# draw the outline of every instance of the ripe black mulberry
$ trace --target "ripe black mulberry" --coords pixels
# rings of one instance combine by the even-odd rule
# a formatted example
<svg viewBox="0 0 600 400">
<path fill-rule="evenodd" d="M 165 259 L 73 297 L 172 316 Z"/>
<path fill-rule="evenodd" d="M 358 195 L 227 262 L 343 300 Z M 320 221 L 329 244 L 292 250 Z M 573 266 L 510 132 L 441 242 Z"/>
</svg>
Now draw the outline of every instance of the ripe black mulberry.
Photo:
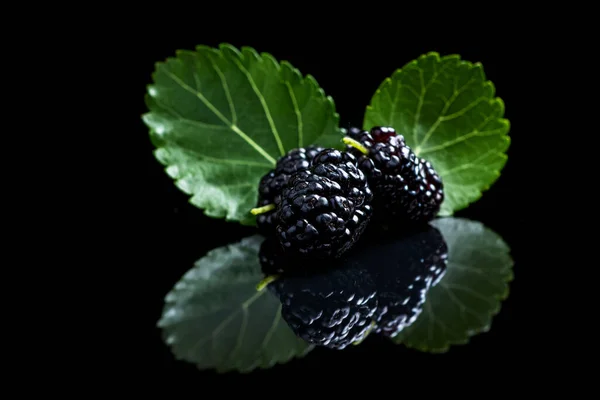
<svg viewBox="0 0 600 400">
<path fill-rule="evenodd" d="M 364 148 L 360 149 L 350 144 L 346 149 L 357 157 L 357 164 L 367 177 L 370 186 L 374 194 L 373 206 L 375 219 L 389 223 L 417 223 L 431 220 L 436 216 L 444 199 L 443 183 L 431 163 L 424 159 L 417 157 L 410 147 L 406 144 L 403 136 L 397 134 L 393 128 L 385 127 L 373 127 L 369 132 L 354 128 L 349 129 L 348 137 L 358 143 Z"/>
<path fill-rule="evenodd" d="M 291 175 L 297 172 L 308 169 L 312 160 L 317 153 L 324 149 L 316 146 L 308 146 L 303 148 L 292 149 L 284 156 L 277 161 L 276 167 L 263 176 L 259 184 L 259 194 L 257 207 L 262 207 L 272 205 L 276 207 L 280 202 L 282 189 L 287 183 Z M 258 215 L 256 219 L 257 226 L 260 233 L 265 236 L 273 235 L 275 232 L 275 207 L 273 209 Z"/>
<path fill-rule="evenodd" d="M 352 154 L 332 149 L 325 149 L 315 156 L 309 169 L 298 172 L 292 175 L 283 191 L 277 209 L 277 236 L 284 250 L 302 256 L 313 256 L 317 258 L 335 258 L 340 256 L 352 247 L 361 236 L 370 219 L 372 211 L 370 204 L 373 196 L 364 174 L 356 166 L 356 159 Z"/>
</svg>

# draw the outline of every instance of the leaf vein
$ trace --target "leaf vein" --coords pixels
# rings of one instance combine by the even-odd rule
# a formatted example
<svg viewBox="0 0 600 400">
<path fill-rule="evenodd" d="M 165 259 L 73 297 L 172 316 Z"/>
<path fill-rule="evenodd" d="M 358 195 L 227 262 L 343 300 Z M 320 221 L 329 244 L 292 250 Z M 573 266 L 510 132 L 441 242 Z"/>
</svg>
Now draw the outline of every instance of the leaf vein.
<svg viewBox="0 0 600 400">
<path fill-rule="evenodd" d="M 240 328 L 236 337 L 236 345 L 232 349 L 231 354 L 227 357 L 227 361 L 232 360 L 241 347 L 243 342 L 248 322 L 249 311 L 247 306 L 243 305 L 242 308 L 243 315 L 242 319 L 242 323 Z"/>
<path fill-rule="evenodd" d="M 452 289 L 463 292 L 468 293 L 474 297 L 478 298 L 481 300 L 486 302 L 491 305 L 495 305 L 495 303 L 481 294 L 481 293 L 477 292 L 470 288 L 461 285 L 455 284 L 447 283 L 442 286 L 448 289 Z"/>
<path fill-rule="evenodd" d="M 412 134 L 414 143 L 418 143 L 417 134 L 417 128 L 419 123 L 421 110 L 422 108 L 426 91 L 422 69 L 418 69 L 420 83 L 420 87 L 421 87 L 416 109 L 415 113 L 415 117 Z"/>
<path fill-rule="evenodd" d="M 478 98 L 461 109 L 451 114 L 443 115 L 445 116 L 441 117 L 442 122 L 446 122 L 454 119 L 464 115 L 465 114 L 470 110 L 475 107 L 480 103 L 485 100 L 490 100 L 484 97 L 479 97 L 481 98 Z"/>
<path fill-rule="evenodd" d="M 232 121 L 230 122 L 234 125 L 238 124 L 237 123 L 237 115 L 234 103 L 225 76 L 211 56 L 211 55 L 207 54 L 207 57 L 211 65 L 219 77 L 230 109 L 231 117 Z"/>
<path fill-rule="evenodd" d="M 158 106 L 168 113 L 172 115 L 174 117 L 180 119 L 184 119 L 183 116 L 170 106 L 166 105 L 163 101 L 156 98 L 154 100 Z"/>
<path fill-rule="evenodd" d="M 208 162 L 222 164 L 236 165 L 254 167 L 264 167 L 269 168 L 273 165 L 270 164 L 243 160 L 227 159 L 222 159 L 201 155 L 202 159 Z"/>
<path fill-rule="evenodd" d="M 239 69 L 244 74 L 250 85 L 260 102 L 270 127 L 278 147 L 281 155 L 285 155 L 285 150 L 276 126 L 272 116 L 268 105 L 262 93 L 258 87 L 253 77 L 249 71 L 244 67 L 238 59 L 234 59 L 234 62 Z"/>
<path fill-rule="evenodd" d="M 233 124 L 199 91 L 195 90 L 170 71 L 163 67 L 165 74 L 178 84 L 185 90 L 193 94 L 202 101 L 205 106 L 210 110 L 233 131 L 243 139 L 273 165 L 276 165 L 276 160 L 270 155 L 260 146 L 255 142 L 244 132 L 240 128 Z"/>
<path fill-rule="evenodd" d="M 433 146 L 420 150 L 419 157 L 425 154 L 435 152 L 447 148 L 465 141 L 473 137 L 491 136 L 498 135 L 502 135 L 504 132 L 504 128 L 500 128 L 492 130 L 484 131 L 479 131 L 475 130 L 451 140 L 435 146 Z"/>
<path fill-rule="evenodd" d="M 461 317 L 465 324 L 469 325 L 465 315 L 469 314 L 473 316 L 477 319 L 482 326 L 486 324 L 482 317 L 476 313 L 471 309 L 464 304 L 451 290 L 445 290 L 445 292 L 454 304 L 455 303 L 459 308 Z"/>
<path fill-rule="evenodd" d="M 463 93 L 475 80 L 475 78 L 472 78 L 460 88 L 455 90 L 452 95 L 445 104 L 437 119 L 431 126 L 424 136 L 421 142 L 415 146 L 415 151 L 419 156 L 421 153 L 421 149 L 427 142 L 436 130 L 440 123 L 444 121 L 442 119 L 448 110 L 461 93 Z M 417 143 L 416 139 L 414 143 Z"/>
<path fill-rule="evenodd" d="M 271 339 L 280 321 L 281 317 L 281 305 L 280 303 L 276 312 L 272 323 L 261 345 L 261 348 L 264 348 Z"/>
<path fill-rule="evenodd" d="M 295 94 L 291 86 L 290 82 L 286 81 L 285 83 L 289 93 L 297 119 L 298 139 L 298 147 L 303 147 L 303 119 L 302 114 L 299 108 Z"/>
</svg>

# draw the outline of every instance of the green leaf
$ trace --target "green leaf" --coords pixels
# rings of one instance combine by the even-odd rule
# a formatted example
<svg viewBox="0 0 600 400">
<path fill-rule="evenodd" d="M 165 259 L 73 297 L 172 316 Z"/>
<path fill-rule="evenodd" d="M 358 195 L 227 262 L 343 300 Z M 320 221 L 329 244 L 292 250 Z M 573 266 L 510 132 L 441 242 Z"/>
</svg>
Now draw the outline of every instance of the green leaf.
<svg viewBox="0 0 600 400">
<path fill-rule="evenodd" d="M 204 257 L 197 261 L 194 267 L 188 271 L 166 296 L 164 310 L 158 325 L 163 331 L 163 336 L 176 358 L 197 364 L 199 369 L 215 369 L 220 372 L 234 371 L 248 372 L 257 368 L 269 368 L 278 363 L 284 363 L 295 357 L 304 356 L 313 348 L 296 336 L 281 318 L 281 303 L 269 290 L 256 291 L 256 286 L 263 277 L 258 259 L 258 251 L 263 238 L 259 236 L 252 236 L 237 243 L 212 250 Z"/>
<path fill-rule="evenodd" d="M 312 76 L 302 77 L 299 71 L 286 62 L 279 63 L 268 53 L 259 54 L 251 48 L 237 49 L 224 43 L 217 49 L 199 45 L 195 51 L 177 51 L 176 57 L 157 64 L 153 77 L 153 84 L 148 86 L 146 101 L 149 112 L 143 115 L 143 121 L 150 129 L 150 136 L 157 149 L 154 153 L 180 189 L 192 196 L 190 202 L 200 208 L 209 216 L 253 225 L 256 219 L 248 211 L 256 205 L 259 179 L 275 164 L 277 159 L 291 149 L 312 144 L 342 148 L 338 116 L 332 98 L 326 96 Z"/>
<path fill-rule="evenodd" d="M 495 89 L 491 81 L 487 81 L 481 64 L 462 61 L 457 54 L 441 57 L 433 52 L 422 56 L 398 70 L 379 87 L 366 110 L 363 127 L 368 130 L 373 126 L 392 126 L 405 137 L 407 143 L 417 155 L 430 161 L 443 180 L 445 196 L 439 215 L 448 216 L 474 202 L 496 181 L 507 160 L 506 151 L 510 144 L 508 119 L 504 119 L 504 103 L 500 98 L 494 97 Z"/>
<path fill-rule="evenodd" d="M 502 301 L 509 296 L 509 283 L 513 277 L 512 267 L 513 262 L 509 254 L 510 250 L 506 243 L 496 234 L 478 222 L 457 218 L 435 219 L 432 223 L 443 234 L 449 249 L 447 270 L 444 276 L 437 285 L 431 288 L 427 296 L 423 311 L 416 321 L 394 338 L 395 342 L 423 351 L 441 353 L 447 351 L 451 345 L 467 344 L 471 336 L 490 330 L 493 317 L 500 311 Z"/>
</svg>

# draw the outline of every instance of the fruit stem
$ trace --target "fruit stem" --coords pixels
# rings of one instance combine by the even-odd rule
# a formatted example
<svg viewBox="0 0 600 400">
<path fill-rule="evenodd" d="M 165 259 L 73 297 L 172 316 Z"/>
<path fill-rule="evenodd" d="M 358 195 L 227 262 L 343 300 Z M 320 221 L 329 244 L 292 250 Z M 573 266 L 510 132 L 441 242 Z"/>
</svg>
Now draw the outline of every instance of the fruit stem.
<svg viewBox="0 0 600 400">
<path fill-rule="evenodd" d="M 253 215 L 257 215 L 265 213 L 275 209 L 275 205 L 273 204 L 269 204 L 261 207 L 251 209 L 250 211 Z"/>
<path fill-rule="evenodd" d="M 352 343 L 354 345 L 358 345 L 362 343 L 369 335 L 373 330 L 376 324 L 375 321 L 371 321 L 371 323 L 369 327 L 362 338 L 359 340 Z"/>
<path fill-rule="evenodd" d="M 349 137 L 344 137 L 342 140 L 345 144 L 350 146 L 353 147 L 358 150 L 362 153 L 366 155 L 368 155 L 369 152 L 370 151 L 359 142 Z"/>
<path fill-rule="evenodd" d="M 269 284 L 273 282 L 279 278 L 279 275 L 268 275 L 257 284 L 256 289 L 257 291 L 261 291 Z"/>
</svg>

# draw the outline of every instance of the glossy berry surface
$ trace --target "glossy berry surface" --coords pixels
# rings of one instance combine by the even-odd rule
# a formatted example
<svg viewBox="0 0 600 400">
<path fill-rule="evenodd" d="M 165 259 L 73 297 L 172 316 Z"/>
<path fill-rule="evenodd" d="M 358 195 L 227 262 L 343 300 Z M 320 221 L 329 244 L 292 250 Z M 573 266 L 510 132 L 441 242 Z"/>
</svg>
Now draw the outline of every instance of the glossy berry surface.
<svg viewBox="0 0 600 400">
<path fill-rule="evenodd" d="M 374 127 L 369 131 L 365 131 L 355 128 L 349 129 L 348 136 L 357 141 L 368 150 L 368 155 L 349 145 L 346 150 L 356 156 L 358 166 L 366 175 L 374 195 L 373 206 L 375 219 L 389 223 L 429 221 L 436 216 L 444 199 L 443 183 L 431 163 L 424 159 L 417 157 L 410 147 L 406 145 L 404 137 L 397 134 L 393 128 L 385 127 Z"/>
<path fill-rule="evenodd" d="M 275 205 L 279 204 L 281 192 L 287 183 L 291 175 L 297 172 L 305 170 L 309 168 L 312 160 L 317 153 L 324 149 L 316 146 L 309 146 L 305 148 L 292 149 L 284 156 L 277 161 L 276 167 L 264 176 L 262 178 L 259 184 L 259 195 L 257 205 L 259 207 L 271 204 Z M 275 231 L 275 209 L 259 215 L 256 220 L 258 229 L 261 234 L 267 236 L 273 235 Z"/>
<path fill-rule="evenodd" d="M 298 172 L 291 176 L 281 195 L 281 199 L 277 208 L 277 237 L 284 251 L 303 256 L 313 256 L 319 258 L 339 257 L 353 246 L 361 236 L 370 219 L 372 210 L 370 204 L 373 197 L 365 176 L 356 166 L 356 159 L 352 154 L 332 149 L 325 149 L 315 156 L 309 169 Z"/>
</svg>

